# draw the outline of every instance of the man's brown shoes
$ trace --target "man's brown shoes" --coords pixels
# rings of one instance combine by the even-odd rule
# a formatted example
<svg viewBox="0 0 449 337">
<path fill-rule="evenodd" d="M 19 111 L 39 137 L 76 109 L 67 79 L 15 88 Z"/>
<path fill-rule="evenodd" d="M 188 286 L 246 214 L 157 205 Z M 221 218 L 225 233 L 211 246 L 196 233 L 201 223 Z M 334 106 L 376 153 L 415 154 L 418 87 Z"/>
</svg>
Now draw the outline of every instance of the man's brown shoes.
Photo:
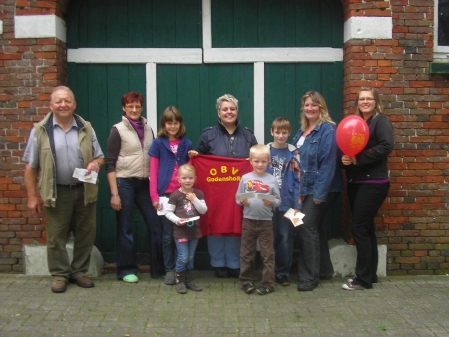
<svg viewBox="0 0 449 337">
<path fill-rule="evenodd" d="M 66 291 L 67 287 L 67 282 L 64 280 L 53 280 L 52 283 L 51 288 L 52 292 L 57 293 L 62 293 Z"/>
<path fill-rule="evenodd" d="M 70 282 L 73 283 L 77 284 L 79 287 L 86 288 L 90 288 L 94 287 L 94 282 L 89 279 L 88 277 L 84 276 L 80 276 L 73 279 L 70 279 Z"/>
</svg>

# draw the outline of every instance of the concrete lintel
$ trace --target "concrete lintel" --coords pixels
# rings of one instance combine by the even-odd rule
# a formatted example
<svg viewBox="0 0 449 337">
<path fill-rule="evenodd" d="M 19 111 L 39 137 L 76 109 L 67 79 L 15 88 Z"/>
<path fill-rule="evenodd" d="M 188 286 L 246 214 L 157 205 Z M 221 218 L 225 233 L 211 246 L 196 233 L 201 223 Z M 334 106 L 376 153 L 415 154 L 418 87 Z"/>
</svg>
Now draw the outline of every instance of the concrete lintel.
<svg viewBox="0 0 449 337">
<path fill-rule="evenodd" d="M 24 257 L 24 271 L 25 275 L 50 275 L 47 262 L 47 252 L 46 245 L 36 244 L 30 244 L 28 245 L 24 245 L 23 249 Z M 97 277 L 102 275 L 104 264 L 104 260 L 99 250 L 94 246 L 91 253 L 90 263 L 87 276 L 92 277 Z M 68 241 L 66 245 L 70 263 L 73 261 L 73 241 Z"/>
<path fill-rule="evenodd" d="M 49 15 L 23 15 L 15 16 L 15 38 L 57 38 L 66 43 L 66 25 L 63 19 L 53 14 Z"/>
<path fill-rule="evenodd" d="M 392 39 L 392 35 L 393 25 L 391 17 L 350 17 L 344 24 L 344 42 L 353 39 Z"/>
<path fill-rule="evenodd" d="M 329 241 L 329 246 L 331 259 L 335 272 L 334 276 L 339 276 L 344 277 L 351 276 L 355 276 L 355 270 L 357 254 L 355 245 L 349 245 L 342 240 L 333 239 Z M 378 245 L 378 251 L 379 259 L 377 273 L 378 276 L 387 276 L 387 245 Z"/>
</svg>

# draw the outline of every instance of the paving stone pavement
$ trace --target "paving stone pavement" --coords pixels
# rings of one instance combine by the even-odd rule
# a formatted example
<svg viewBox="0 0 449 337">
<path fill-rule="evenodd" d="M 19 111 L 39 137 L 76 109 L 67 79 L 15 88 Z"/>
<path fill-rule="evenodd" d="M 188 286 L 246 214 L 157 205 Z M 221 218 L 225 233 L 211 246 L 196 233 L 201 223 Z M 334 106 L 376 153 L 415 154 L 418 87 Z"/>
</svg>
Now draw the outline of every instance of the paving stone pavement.
<svg viewBox="0 0 449 337">
<path fill-rule="evenodd" d="M 53 294 L 50 289 L 51 276 L 30 276 L 14 274 L 0 274 L 0 337 L 38 337 L 59 336 L 74 337 L 103 336 L 131 337 L 148 336 L 259 336 L 421 336 L 449 336 L 449 276 L 412 276 L 380 278 L 374 289 L 361 291 L 346 291 L 341 289 L 341 285 L 345 280 L 339 277 L 321 283 L 314 291 L 299 293 L 296 289 L 297 278 L 293 277 L 291 286 L 277 286 L 274 292 L 262 297 L 255 292 L 249 295 L 243 292 L 236 279 L 216 279 L 211 271 L 199 271 L 196 280 L 203 288 L 202 292 L 189 291 L 186 295 L 178 295 L 174 286 L 166 286 L 162 280 L 151 279 L 149 274 L 140 274 L 138 284 L 128 284 L 117 280 L 112 273 L 95 279 L 95 287 L 87 290 L 70 283 L 65 294 Z"/>
</svg>

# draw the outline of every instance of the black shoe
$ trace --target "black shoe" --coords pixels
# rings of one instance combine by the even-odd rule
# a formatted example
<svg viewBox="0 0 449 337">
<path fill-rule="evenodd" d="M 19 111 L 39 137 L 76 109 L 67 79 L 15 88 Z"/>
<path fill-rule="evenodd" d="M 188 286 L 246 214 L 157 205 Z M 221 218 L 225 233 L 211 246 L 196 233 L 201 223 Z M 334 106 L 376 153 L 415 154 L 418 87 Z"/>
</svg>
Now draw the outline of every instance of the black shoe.
<svg viewBox="0 0 449 337">
<path fill-rule="evenodd" d="M 282 286 L 289 286 L 290 284 L 288 276 L 284 275 L 279 275 L 281 276 L 276 276 L 276 282 Z"/>
<path fill-rule="evenodd" d="M 218 278 L 229 278 L 228 270 L 224 267 L 215 267 L 215 276 Z"/>
<path fill-rule="evenodd" d="M 318 278 L 321 280 L 328 280 L 332 279 L 333 275 L 322 275 Z"/>
<path fill-rule="evenodd" d="M 235 278 L 239 278 L 240 273 L 240 269 L 239 268 L 235 269 L 229 268 L 227 266 L 226 270 L 227 270 L 229 276 Z"/>
<path fill-rule="evenodd" d="M 255 288 L 253 284 L 252 283 L 248 283 L 242 286 L 244 287 L 242 287 L 243 291 L 247 294 L 250 294 Z"/>
<path fill-rule="evenodd" d="M 297 290 L 300 291 L 310 291 L 314 289 L 318 286 L 318 283 L 315 283 L 308 280 L 300 280 L 300 281 L 297 286 Z"/>
<path fill-rule="evenodd" d="M 271 292 L 271 291 L 267 286 L 263 285 L 260 286 L 260 287 L 256 289 L 257 293 L 260 295 L 265 295 Z"/>
</svg>

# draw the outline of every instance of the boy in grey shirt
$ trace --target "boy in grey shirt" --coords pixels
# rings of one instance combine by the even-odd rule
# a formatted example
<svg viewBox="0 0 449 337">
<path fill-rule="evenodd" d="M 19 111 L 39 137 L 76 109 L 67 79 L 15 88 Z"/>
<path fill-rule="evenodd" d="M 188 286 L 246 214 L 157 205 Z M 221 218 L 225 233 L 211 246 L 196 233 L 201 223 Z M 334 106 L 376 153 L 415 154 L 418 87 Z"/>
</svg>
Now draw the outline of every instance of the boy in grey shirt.
<svg viewBox="0 0 449 337">
<path fill-rule="evenodd" d="M 240 273 L 239 282 L 246 294 L 250 294 L 255 288 L 254 283 L 256 244 L 259 238 L 260 250 L 263 262 L 262 279 L 260 287 L 256 290 L 260 295 L 264 295 L 274 291 L 275 281 L 275 275 L 274 270 L 275 264 L 273 242 L 273 228 L 272 224 L 273 208 L 279 206 L 281 201 L 279 187 L 274 177 L 265 171 L 270 161 L 270 151 L 267 146 L 259 144 L 253 146 L 250 150 L 250 155 L 249 159 L 253 169 L 253 171 L 242 176 L 236 195 L 236 202 L 244 207 L 243 214 L 242 233 L 240 257 Z M 242 195 L 242 193 L 250 193 L 247 195 Z"/>
</svg>

